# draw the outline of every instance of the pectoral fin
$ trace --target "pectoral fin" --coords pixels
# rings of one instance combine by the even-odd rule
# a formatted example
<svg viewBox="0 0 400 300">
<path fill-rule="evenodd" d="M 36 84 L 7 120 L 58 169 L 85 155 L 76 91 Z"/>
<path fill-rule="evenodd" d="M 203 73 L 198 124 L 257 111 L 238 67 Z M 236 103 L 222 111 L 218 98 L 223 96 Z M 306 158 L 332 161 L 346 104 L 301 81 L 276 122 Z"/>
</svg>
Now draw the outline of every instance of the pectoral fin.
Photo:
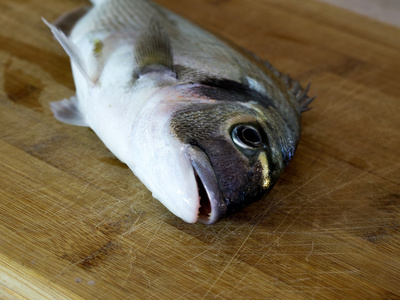
<svg viewBox="0 0 400 300">
<path fill-rule="evenodd" d="M 86 120 L 84 115 L 80 110 L 78 105 L 78 101 L 76 97 L 72 97 L 70 100 L 64 99 L 60 101 L 52 102 L 50 103 L 50 107 L 55 117 L 60 121 L 68 124 L 80 126 L 89 127 Z"/>
<path fill-rule="evenodd" d="M 95 82 L 91 80 L 81 56 L 79 49 L 75 45 L 70 38 L 65 35 L 62 31 L 42 18 L 43 22 L 50 28 L 54 36 L 61 45 L 70 58 L 71 62 L 76 66 L 81 74 L 86 80 L 89 86 L 94 86 Z"/>
<path fill-rule="evenodd" d="M 135 45 L 135 58 L 137 65 L 137 75 L 142 75 L 149 72 L 155 71 L 164 72 L 166 71 L 176 75 L 175 72 L 170 40 L 168 35 L 161 26 L 160 22 L 156 20 L 152 20 L 147 28 L 140 36 Z"/>
</svg>

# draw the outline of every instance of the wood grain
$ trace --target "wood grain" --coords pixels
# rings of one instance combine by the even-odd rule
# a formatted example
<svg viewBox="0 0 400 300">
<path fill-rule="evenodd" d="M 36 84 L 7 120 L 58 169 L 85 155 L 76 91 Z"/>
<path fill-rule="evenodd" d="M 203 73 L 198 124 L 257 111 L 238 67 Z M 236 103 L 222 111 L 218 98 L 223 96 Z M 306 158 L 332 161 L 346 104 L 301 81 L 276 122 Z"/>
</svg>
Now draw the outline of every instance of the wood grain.
<svg viewBox="0 0 400 300">
<path fill-rule="evenodd" d="M 394 25 L 400 28 L 400 2 L 396 0 L 319 0 L 336 5 L 342 7 L 363 15 L 368 16 L 374 19 L 385 23 Z"/>
<path fill-rule="evenodd" d="M 400 299 L 400 71 L 400 30 L 317 1 L 273 0 L 194 0 L 190 1 L 162 0 L 158 2 L 217 34 L 247 48 L 304 83 L 312 81 L 311 93 L 318 96 L 312 109 L 303 116 L 304 131 L 296 156 L 271 193 L 264 199 L 213 226 L 185 224 L 166 210 L 133 175 L 127 167 L 117 161 L 90 129 L 59 124 L 52 116 L 47 103 L 74 95 L 74 88 L 68 59 L 41 20 L 41 15 L 52 21 L 64 12 L 88 3 L 82 0 L 54 1 L 45 0 L 11 1 L 0 0 L 0 298 L 5 299 L 358 299 Z"/>
</svg>

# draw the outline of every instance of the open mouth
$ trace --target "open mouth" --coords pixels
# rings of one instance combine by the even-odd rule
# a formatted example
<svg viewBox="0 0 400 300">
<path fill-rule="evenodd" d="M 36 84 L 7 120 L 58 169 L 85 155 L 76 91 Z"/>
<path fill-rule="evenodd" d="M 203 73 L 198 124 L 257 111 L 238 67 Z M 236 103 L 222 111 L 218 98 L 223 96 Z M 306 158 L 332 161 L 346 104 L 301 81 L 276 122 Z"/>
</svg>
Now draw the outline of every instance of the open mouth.
<svg viewBox="0 0 400 300">
<path fill-rule="evenodd" d="M 194 171 L 198 189 L 200 205 L 198 215 L 198 221 L 203 222 L 201 221 L 208 223 L 210 218 L 210 215 L 212 211 L 212 207 L 210 199 L 205 188 L 201 179 L 197 173 L 195 169 Z"/>
<path fill-rule="evenodd" d="M 220 191 L 215 173 L 206 154 L 198 148 L 194 146 L 190 146 L 187 152 L 190 158 L 193 167 L 198 190 L 199 199 L 198 222 L 205 224 L 212 224 L 218 221 L 221 217 L 225 216 L 227 210 L 225 202 Z"/>
</svg>

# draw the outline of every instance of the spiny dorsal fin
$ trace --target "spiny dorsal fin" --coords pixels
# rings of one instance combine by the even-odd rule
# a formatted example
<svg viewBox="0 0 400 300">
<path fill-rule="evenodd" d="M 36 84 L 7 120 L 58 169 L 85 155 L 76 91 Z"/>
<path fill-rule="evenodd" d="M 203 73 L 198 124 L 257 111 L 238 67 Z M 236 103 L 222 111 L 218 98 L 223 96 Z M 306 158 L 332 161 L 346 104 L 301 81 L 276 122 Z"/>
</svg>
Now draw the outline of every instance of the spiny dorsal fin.
<svg viewBox="0 0 400 300">
<path fill-rule="evenodd" d="M 317 97 L 310 97 L 308 96 L 308 92 L 310 88 L 310 83 L 308 84 L 306 88 L 303 88 L 298 81 L 290 77 L 290 75 L 281 73 L 281 72 L 274 68 L 269 62 L 262 60 L 262 61 L 266 67 L 272 71 L 276 76 L 280 77 L 285 84 L 292 92 L 299 103 L 300 105 L 301 112 L 304 112 L 309 110 L 312 108 L 308 105 Z"/>
<path fill-rule="evenodd" d="M 304 112 L 310 109 L 309 104 L 317 97 L 308 97 L 308 93 L 310 86 L 310 82 L 305 89 L 303 88 L 298 81 L 290 77 L 290 75 L 282 73 L 275 68 L 267 61 L 261 59 L 255 54 L 247 49 L 243 49 L 244 51 L 259 62 L 263 63 L 265 67 L 266 67 L 271 71 L 284 82 L 286 86 L 290 89 L 299 103 L 301 112 Z"/>
<path fill-rule="evenodd" d="M 135 45 L 135 58 L 138 68 L 137 72 L 139 76 L 152 71 L 169 71 L 176 75 L 174 68 L 173 56 L 169 37 L 162 27 L 159 21 L 155 19 L 153 19 L 146 30 L 141 34 Z"/>
</svg>

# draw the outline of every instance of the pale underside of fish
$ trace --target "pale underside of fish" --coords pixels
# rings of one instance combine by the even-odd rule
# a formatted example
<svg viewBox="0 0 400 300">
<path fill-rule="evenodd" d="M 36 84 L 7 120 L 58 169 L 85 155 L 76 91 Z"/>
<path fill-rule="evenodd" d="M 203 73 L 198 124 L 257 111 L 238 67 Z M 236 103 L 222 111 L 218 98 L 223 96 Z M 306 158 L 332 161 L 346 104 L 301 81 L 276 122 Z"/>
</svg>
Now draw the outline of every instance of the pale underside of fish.
<svg viewBox="0 0 400 300">
<path fill-rule="evenodd" d="M 252 54 L 241 51 L 184 19 L 150 1 L 138 0 L 95 0 L 91 8 L 82 8 L 61 17 L 52 25 L 45 21 L 70 58 L 76 89 L 76 97 L 51 103 L 52 110 L 57 119 L 70 124 L 90 127 L 119 160 L 125 163 L 153 194 L 173 213 L 187 222 L 199 222 L 210 224 L 262 197 L 271 189 L 295 152 L 301 134 L 301 112 L 306 110 L 312 99 L 307 96 L 307 89 L 301 88 L 298 82 L 284 75 Z"/>
</svg>

